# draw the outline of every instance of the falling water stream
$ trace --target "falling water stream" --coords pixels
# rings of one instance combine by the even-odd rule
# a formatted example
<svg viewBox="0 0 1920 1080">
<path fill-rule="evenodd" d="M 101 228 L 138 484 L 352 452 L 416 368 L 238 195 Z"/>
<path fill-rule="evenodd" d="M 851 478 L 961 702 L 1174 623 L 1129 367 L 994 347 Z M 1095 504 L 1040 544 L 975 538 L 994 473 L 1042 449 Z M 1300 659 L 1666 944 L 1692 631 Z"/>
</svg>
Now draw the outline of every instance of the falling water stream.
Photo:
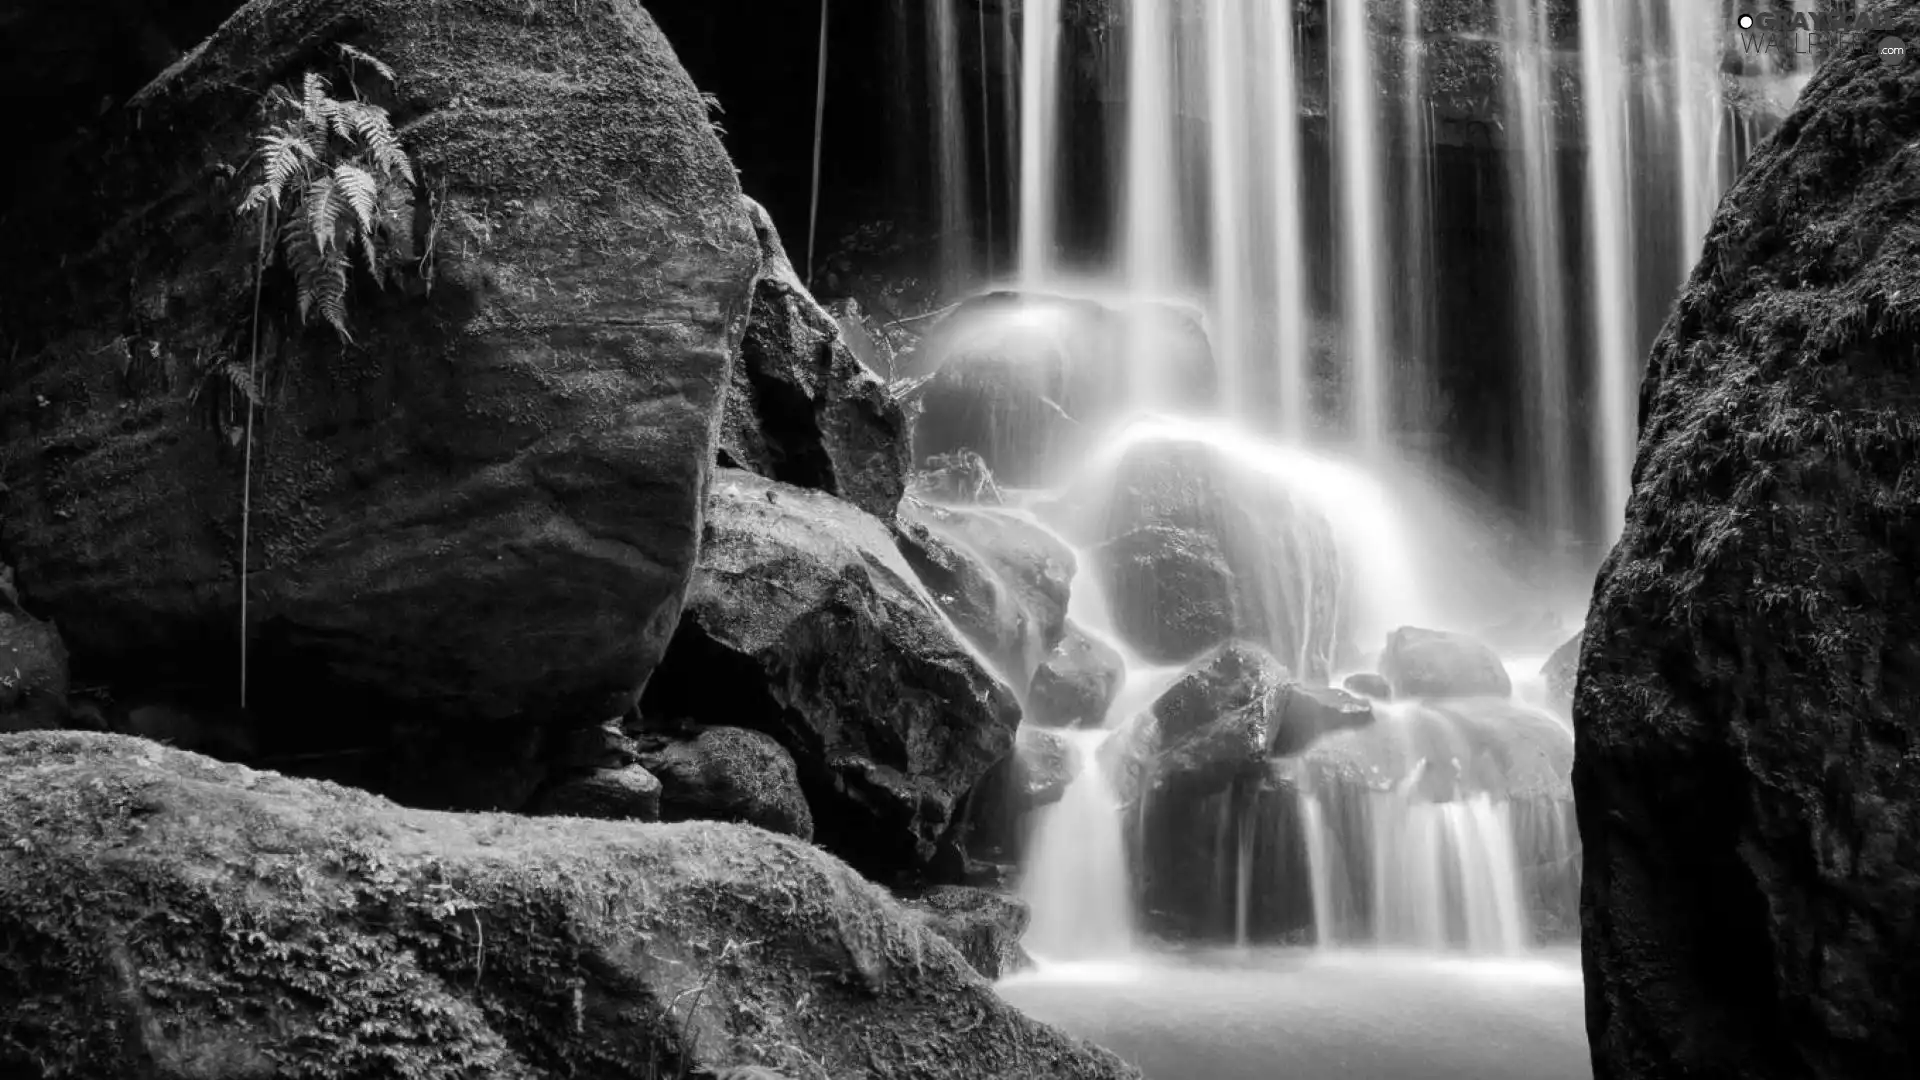
<svg viewBox="0 0 1920 1080">
<path fill-rule="evenodd" d="M 1539 675 L 1545 656 L 1578 626 L 1584 580 L 1620 526 L 1634 447 L 1640 356 L 1705 236 L 1716 201 L 1769 121 L 1729 103 L 1726 29 L 1696 0 L 1485 0 L 1485 19 L 1465 29 L 1436 22 L 1421 0 L 1330 0 L 1312 16 L 1292 2 L 1124 0 L 1118 33 L 1092 58 L 1064 0 L 1024 0 L 1002 43 L 1018 60 L 1017 281 L 1032 307 L 998 307 L 981 319 L 1030 320 L 1048 304 L 1110 309 L 1124 330 L 1043 348 L 1049 409 L 1074 431 L 1058 458 L 1021 464 L 1043 484 L 1009 492 L 1010 510 L 1074 552 L 1068 622 L 1121 657 L 1120 688 L 1100 726 L 1059 733 L 1079 765 L 1058 800 L 1031 813 L 1019 888 L 1033 915 L 1025 943 L 1040 967 L 1003 988 L 1030 1011 L 1117 1047 L 1154 1077 L 1588 1078 L 1572 911 L 1580 864 L 1570 796 L 1571 724 Z M 1371 722 L 1272 757 L 1270 773 L 1204 796 L 1153 834 L 1154 793 L 1125 793 L 1106 763 L 1117 738 L 1187 672 L 1186 662 L 1141 645 L 1141 609 L 1176 617 L 1201 598 L 1114 571 L 1136 544 L 1172 535 L 1200 554 L 1191 589 L 1226 575 L 1235 634 L 1272 653 L 1301 684 L 1321 688 L 1380 670 L 1382 640 L 1402 625 L 1473 633 L 1530 604 L 1557 608 L 1559 630 L 1500 644 L 1513 693 L 1373 700 Z M 1447 354 L 1441 323 L 1466 319 L 1514 342 L 1517 416 L 1507 416 L 1526 534 L 1549 552 L 1578 551 L 1570 580 L 1529 581 L 1493 544 L 1488 520 L 1424 470 L 1416 436 L 1438 372 L 1479 361 Z M 1505 321 L 1445 310 L 1443 251 L 1459 205 L 1443 157 L 1496 156 L 1489 199 L 1507 230 Z M 1152 487 L 1151 467 L 1199 460 L 1215 486 L 1210 523 L 1127 524 L 1110 507 Z M 1466 107 L 1491 111 L 1492 142 L 1461 148 L 1457 83 L 1445 65 L 1464 48 L 1493 55 L 1500 85 Z M 1173 358 L 1164 327 L 1184 325 L 1191 304 L 1210 356 L 1205 378 Z M 1073 109 L 1093 84 L 1105 97 L 1107 153 L 1088 155 Z M 1106 254 L 1064 253 L 1069 217 L 1106 212 Z M 934 95 L 942 175 L 973 176 L 953 160 L 959 97 Z M 1784 61 L 1741 77 L 1788 103 L 1805 73 Z M 940 0 L 930 23 L 936 49 L 953 50 L 955 0 Z M 1075 364 L 1089 365 L 1098 393 L 1070 390 Z"/>
</svg>

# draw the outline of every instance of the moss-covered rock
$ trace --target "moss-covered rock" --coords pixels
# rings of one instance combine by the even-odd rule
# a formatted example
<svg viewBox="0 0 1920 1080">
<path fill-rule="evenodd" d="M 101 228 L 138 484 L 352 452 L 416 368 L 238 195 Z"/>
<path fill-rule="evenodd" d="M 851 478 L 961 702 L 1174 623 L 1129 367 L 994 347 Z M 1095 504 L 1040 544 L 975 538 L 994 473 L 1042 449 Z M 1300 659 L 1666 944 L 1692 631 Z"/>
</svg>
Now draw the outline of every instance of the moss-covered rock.
<svg viewBox="0 0 1920 1080">
<path fill-rule="evenodd" d="M 60 623 L 81 678 L 198 688 L 228 704 L 237 683 L 243 477 L 252 476 L 248 540 L 253 705 L 287 753 L 338 749 L 315 739 L 376 746 L 394 787 L 426 802 L 445 745 L 487 723 L 520 728 L 591 724 L 624 712 L 666 646 L 692 569 L 730 356 L 744 329 L 756 263 L 754 234 L 704 101 L 637 0 L 426 5 L 397 0 L 254 0 L 135 99 L 138 126 L 89 150 L 83 174 L 35 174 L 33 192 L 0 228 L 0 247 L 38 254 L 0 268 L 0 304 L 19 355 L 0 384 L 12 499 L 1 534 L 29 608 Z M 258 142 L 261 93 L 311 70 L 388 108 L 422 180 L 384 225 L 401 237 L 399 287 L 361 275 L 350 290 L 351 346 L 320 325 L 302 327 L 284 274 L 264 274 L 255 342 L 255 229 L 236 213 Z M 344 43 L 378 56 L 397 72 L 392 85 L 335 47 Z M 244 386 L 259 383 L 249 469 Z M 387 737 L 401 723 L 418 729 L 404 750 Z"/>
<path fill-rule="evenodd" d="M 1818 71 L 1780 132 L 1761 146 L 1722 202 L 1698 265 L 1653 349 L 1640 397 L 1643 425 L 1624 533 L 1602 569 L 1584 635 L 1574 706 L 1578 745 L 1574 781 L 1585 862 L 1582 916 L 1589 1027 L 1597 1080 L 1890 1077 L 1920 1073 L 1920 645 L 1920 188 L 1920 64 L 1883 62 L 1872 41 L 1860 41 Z M 1891 35 L 1920 42 L 1920 8 L 1898 0 L 1861 5 Z"/>
<path fill-rule="evenodd" d="M 757 1063 L 797 1080 L 868 1078 L 1119 1078 L 1137 1075 L 1113 1058 L 1033 1022 L 1002 1002 L 954 949 L 878 888 L 819 850 L 751 828 L 716 824 L 645 825 L 409 811 L 362 792 L 224 764 L 133 738 L 69 733 L 0 736 L 0 1026 L 0 1071 L 11 1077 L 323 1078 L 328 1077 L 679 1079 Z"/>
</svg>

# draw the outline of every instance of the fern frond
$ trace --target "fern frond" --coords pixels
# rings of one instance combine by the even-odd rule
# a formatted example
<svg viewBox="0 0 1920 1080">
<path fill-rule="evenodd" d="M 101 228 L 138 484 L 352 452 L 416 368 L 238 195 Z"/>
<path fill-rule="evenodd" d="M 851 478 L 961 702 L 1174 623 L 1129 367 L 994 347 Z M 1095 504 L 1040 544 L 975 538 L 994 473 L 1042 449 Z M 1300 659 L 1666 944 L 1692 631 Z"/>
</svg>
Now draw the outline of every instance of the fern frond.
<svg viewBox="0 0 1920 1080">
<path fill-rule="evenodd" d="M 355 164 L 343 162 L 336 166 L 333 173 L 334 193 L 345 200 L 346 204 L 358 221 L 363 237 L 370 239 L 374 228 L 374 219 L 378 211 L 379 192 L 376 178 Z"/>
<path fill-rule="evenodd" d="M 363 63 L 372 68 L 390 83 L 398 81 L 392 68 L 376 57 L 351 45 L 341 43 L 337 46 L 341 54 L 351 62 Z"/>
<path fill-rule="evenodd" d="M 388 114 L 384 108 L 362 102 L 343 103 L 342 111 L 367 149 L 376 167 L 388 175 L 401 177 L 410 184 L 415 181 L 410 161 L 401 146 Z"/>
<path fill-rule="evenodd" d="M 238 208 L 238 213 L 243 216 L 254 212 L 275 201 L 273 197 L 273 191 L 268 183 L 262 182 L 252 186 Z"/>
<path fill-rule="evenodd" d="M 297 307 L 302 324 L 308 320 L 314 297 L 314 286 L 324 264 L 324 257 L 315 245 L 303 219 L 290 215 L 282 229 L 282 249 L 288 268 L 295 280 Z"/>
<path fill-rule="evenodd" d="M 333 241 L 341 203 L 336 197 L 334 179 L 330 173 L 315 179 L 306 190 L 306 209 L 312 238 L 319 252 L 324 255 Z"/>
<path fill-rule="evenodd" d="M 345 322 L 345 301 L 347 289 L 349 262 L 345 252 L 336 247 L 322 268 L 314 287 L 314 299 L 323 319 L 331 325 L 345 342 L 351 343 L 352 339 Z"/>
<path fill-rule="evenodd" d="M 318 73 L 309 71 L 304 77 L 302 102 L 303 118 L 308 125 L 325 130 L 331 129 L 337 105 L 332 98 L 328 81 Z"/>
<path fill-rule="evenodd" d="M 271 199 L 278 206 L 283 194 L 297 178 L 304 181 L 306 174 L 306 165 L 315 160 L 314 152 L 302 136 L 288 132 L 274 132 L 263 137 L 263 171 Z"/>
</svg>

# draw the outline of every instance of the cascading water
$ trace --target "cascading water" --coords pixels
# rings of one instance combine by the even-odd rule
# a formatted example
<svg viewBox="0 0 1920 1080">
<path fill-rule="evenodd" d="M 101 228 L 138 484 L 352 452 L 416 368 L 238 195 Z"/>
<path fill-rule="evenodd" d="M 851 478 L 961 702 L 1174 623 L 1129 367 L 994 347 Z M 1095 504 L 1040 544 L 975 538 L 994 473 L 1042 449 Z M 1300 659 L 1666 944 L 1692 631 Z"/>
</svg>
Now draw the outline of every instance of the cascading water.
<svg viewBox="0 0 1920 1080">
<path fill-rule="evenodd" d="M 1373 41 L 1368 28 L 1368 5 L 1358 0 L 1333 4 L 1332 65 L 1338 83 L 1332 109 L 1338 147 L 1337 167 L 1340 213 L 1341 316 L 1351 389 L 1348 396 L 1351 432 L 1362 456 L 1375 457 L 1383 445 L 1389 418 L 1383 337 L 1388 316 L 1385 309 L 1381 262 L 1385 238 L 1382 222 L 1383 204 Z"/>
</svg>

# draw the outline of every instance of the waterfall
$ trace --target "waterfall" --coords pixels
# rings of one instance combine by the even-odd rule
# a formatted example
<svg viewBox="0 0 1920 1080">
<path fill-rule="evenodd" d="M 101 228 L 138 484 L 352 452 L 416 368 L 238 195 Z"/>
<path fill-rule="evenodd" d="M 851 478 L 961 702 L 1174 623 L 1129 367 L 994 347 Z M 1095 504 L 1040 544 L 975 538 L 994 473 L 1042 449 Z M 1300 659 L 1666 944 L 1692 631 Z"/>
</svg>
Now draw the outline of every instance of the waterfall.
<svg viewBox="0 0 1920 1080">
<path fill-rule="evenodd" d="M 1041 811 L 1020 893 L 1031 909 L 1032 920 L 1024 941 L 1030 952 L 1042 962 L 1111 959 L 1125 956 L 1132 948 L 1133 928 L 1129 877 L 1120 803 L 1093 757 L 1109 732 L 1098 730 L 1066 733 L 1084 763 L 1058 803 Z"/>
<path fill-rule="evenodd" d="M 1207 62 L 1212 220 L 1212 289 L 1214 297 L 1214 350 L 1221 372 L 1224 401 L 1244 401 L 1247 298 L 1245 292 L 1247 254 L 1244 229 L 1246 210 L 1241 191 L 1243 176 L 1241 157 L 1248 136 L 1239 116 L 1246 91 L 1241 47 L 1243 29 L 1236 14 L 1244 7 L 1240 0 L 1208 0 Z"/>
<path fill-rule="evenodd" d="M 1154 297 L 1168 296 L 1178 280 L 1180 195 L 1176 183 L 1173 129 L 1175 106 L 1172 63 L 1174 27 L 1168 0 L 1134 0 L 1128 32 L 1128 137 L 1126 149 L 1124 276 L 1135 295 Z M 1126 384 L 1133 401 L 1148 401 L 1162 390 L 1157 351 L 1144 327 L 1131 336 L 1125 363 Z"/>
<path fill-rule="evenodd" d="M 1309 329 L 1301 206 L 1302 177 L 1292 4 L 1266 4 L 1265 36 L 1260 49 L 1267 75 L 1266 90 L 1270 114 L 1268 178 L 1274 289 L 1273 304 L 1276 321 L 1274 355 L 1279 432 L 1287 439 L 1304 440 L 1310 427 L 1308 355 Z"/>
<path fill-rule="evenodd" d="M 1580 0 L 1582 91 L 1585 124 L 1587 196 L 1586 215 L 1594 292 L 1592 320 L 1597 347 L 1598 455 L 1605 541 L 1611 542 L 1623 522 L 1637 430 L 1635 404 L 1640 378 L 1636 303 L 1631 285 L 1635 267 L 1631 254 L 1633 227 L 1628 198 L 1629 147 L 1621 104 L 1628 94 L 1624 76 L 1623 42 L 1614 20 L 1618 0 Z"/>
<path fill-rule="evenodd" d="M 963 111 L 963 82 L 960 75 L 960 43 L 955 0 L 930 0 L 927 22 L 927 46 L 935 90 L 933 109 L 934 174 L 938 179 L 940 278 L 949 290 L 959 286 L 971 277 L 973 257 L 966 133 Z"/>
<path fill-rule="evenodd" d="M 1059 75 L 1060 0 L 1025 0 L 1021 28 L 1022 50 L 1021 55 L 1018 268 L 1021 280 L 1033 286 L 1043 283 L 1051 274 L 1055 240 L 1054 197 L 1055 168 L 1059 154 L 1057 143 Z"/>
<path fill-rule="evenodd" d="M 1381 259 L 1384 251 L 1377 90 L 1366 0 L 1335 0 L 1332 33 L 1333 67 L 1338 86 L 1333 111 L 1337 131 L 1343 331 L 1351 385 L 1348 396 L 1353 438 L 1363 456 L 1374 457 L 1382 447 L 1389 418 L 1383 336 L 1387 315 L 1384 306 Z"/>
</svg>

